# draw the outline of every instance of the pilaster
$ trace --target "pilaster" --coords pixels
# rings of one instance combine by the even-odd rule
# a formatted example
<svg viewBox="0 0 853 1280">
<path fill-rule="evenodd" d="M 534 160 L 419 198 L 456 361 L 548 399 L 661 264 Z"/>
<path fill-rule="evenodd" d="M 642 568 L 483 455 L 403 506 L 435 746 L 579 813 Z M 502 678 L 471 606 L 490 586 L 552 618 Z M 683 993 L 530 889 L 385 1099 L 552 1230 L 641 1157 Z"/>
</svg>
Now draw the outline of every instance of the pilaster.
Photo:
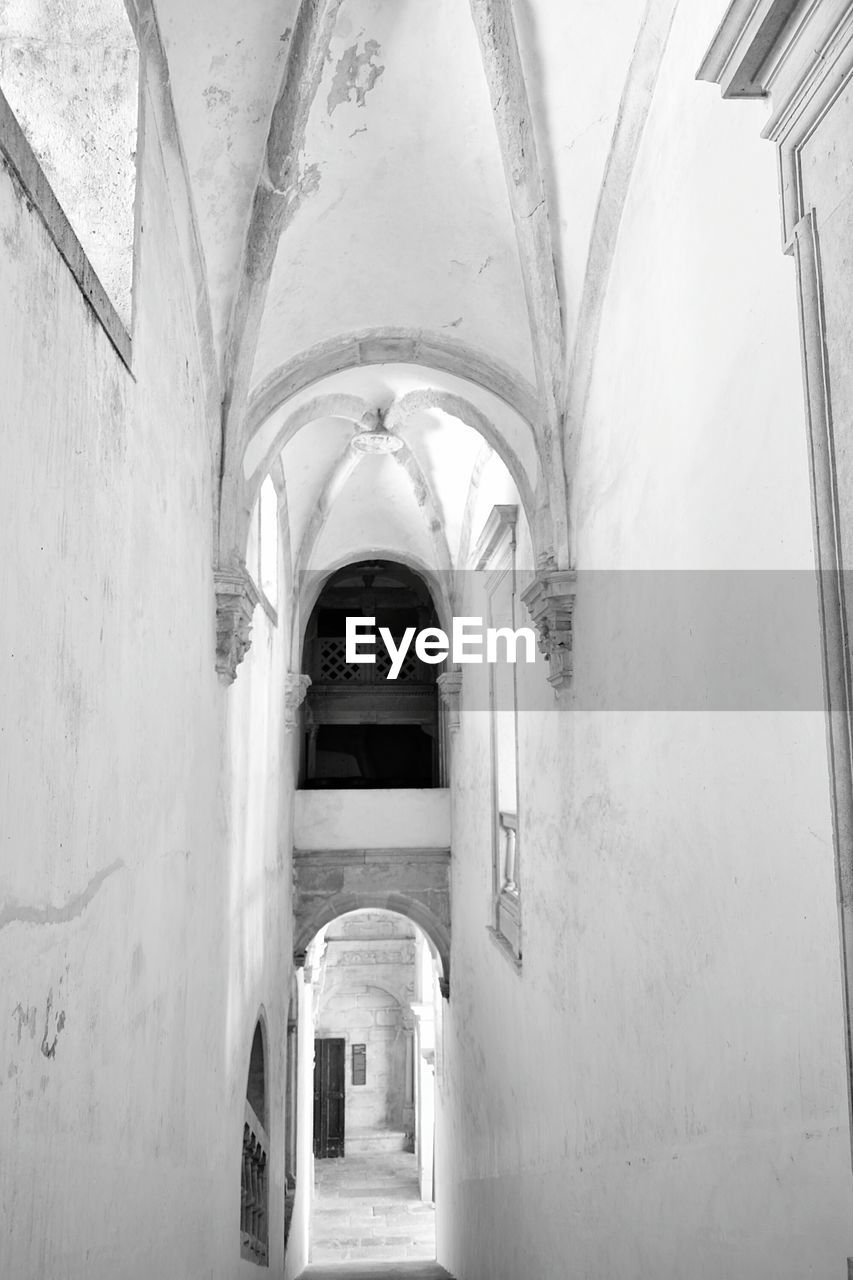
<svg viewBox="0 0 853 1280">
<path fill-rule="evenodd" d="M 460 716 L 462 681 L 462 671 L 458 668 L 454 668 L 439 675 L 436 682 L 438 687 L 441 700 L 446 712 L 446 720 L 448 729 L 452 732 L 456 732 L 460 724 Z"/>
</svg>

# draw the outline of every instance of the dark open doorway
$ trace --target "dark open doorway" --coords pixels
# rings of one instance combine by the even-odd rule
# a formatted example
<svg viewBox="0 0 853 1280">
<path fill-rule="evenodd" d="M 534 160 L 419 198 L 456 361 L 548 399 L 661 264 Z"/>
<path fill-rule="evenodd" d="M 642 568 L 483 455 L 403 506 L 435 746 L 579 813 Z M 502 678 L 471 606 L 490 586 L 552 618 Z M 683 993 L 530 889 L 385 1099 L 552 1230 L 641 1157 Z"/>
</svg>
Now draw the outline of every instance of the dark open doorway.
<svg viewBox="0 0 853 1280">
<path fill-rule="evenodd" d="M 314 1158 L 339 1158 L 345 1155 L 345 1082 L 344 1078 L 346 1045 L 345 1038 L 334 1038 L 315 1039 L 314 1094 Z"/>
</svg>

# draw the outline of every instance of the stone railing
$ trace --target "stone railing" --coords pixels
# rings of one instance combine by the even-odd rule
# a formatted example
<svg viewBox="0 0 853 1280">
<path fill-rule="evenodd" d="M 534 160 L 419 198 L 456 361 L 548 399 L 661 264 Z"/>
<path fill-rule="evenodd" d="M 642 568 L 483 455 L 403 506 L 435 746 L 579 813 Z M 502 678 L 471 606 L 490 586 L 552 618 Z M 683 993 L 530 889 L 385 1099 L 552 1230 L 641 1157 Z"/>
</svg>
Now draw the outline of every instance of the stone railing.
<svg viewBox="0 0 853 1280">
<path fill-rule="evenodd" d="M 266 1132 L 250 1104 L 246 1100 L 243 1136 L 241 1188 L 241 1256 L 260 1265 L 268 1265 L 268 1192 L 267 1171 L 269 1144 Z"/>
<path fill-rule="evenodd" d="M 500 892 L 518 896 L 517 872 L 517 814 L 501 811 L 499 815 L 500 837 Z"/>
</svg>

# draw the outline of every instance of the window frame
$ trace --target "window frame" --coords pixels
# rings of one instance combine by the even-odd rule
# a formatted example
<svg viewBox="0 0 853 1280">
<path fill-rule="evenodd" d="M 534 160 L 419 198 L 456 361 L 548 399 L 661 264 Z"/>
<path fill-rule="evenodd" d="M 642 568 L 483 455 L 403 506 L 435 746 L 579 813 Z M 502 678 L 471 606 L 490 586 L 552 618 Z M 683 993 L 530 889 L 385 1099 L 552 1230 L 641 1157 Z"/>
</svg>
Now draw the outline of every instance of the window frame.
<svg viewBox="0 0 853 1280">
<path fill-rule="evenodd" d="M 500 737 L 497 713 L 497 673 L 495 664 L 488 664 L 491 785 L 491 921 L 486 929 L 519 972 L 522 964 L 523 910 L 520 820 L 517 677 L 515 664 L 511 665 L 513 734 L 512 746 L 515 801 L 515 811 L 507 809 L 500 794 Z M 496 595 L 509 578 L 510 626 L 517 629 L 517 505 L 502 504 L 493 507 L 478 544 L 475 561 L 477 569 L 485 572 L 487 626 L 506 625 L 506 618 L 495 618 Z"/>
</svg>

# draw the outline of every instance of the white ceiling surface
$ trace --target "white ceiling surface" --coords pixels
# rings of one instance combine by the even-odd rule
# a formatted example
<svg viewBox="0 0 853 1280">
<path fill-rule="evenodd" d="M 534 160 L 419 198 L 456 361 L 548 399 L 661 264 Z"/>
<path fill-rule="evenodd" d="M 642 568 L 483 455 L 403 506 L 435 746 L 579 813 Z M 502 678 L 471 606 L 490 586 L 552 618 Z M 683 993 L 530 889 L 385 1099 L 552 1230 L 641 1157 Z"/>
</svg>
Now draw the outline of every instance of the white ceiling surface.
<svg viewBox="0 0 853 1280">
<path fill-rule="evenodd" d="M 477 38 L 467 0 L 343 0 L 324 75 L 309 119 L 302 170 L 310 174 L 313 194 L 307 195 L 280 242 L 254 367 L 254 385 L 293 355 L 323 340 L 374 327 L 411 327 L 459 338 L 492 354 L 532 381 L 533 367 L 524 290 L 502 161 Z"/>
<path fill-rule="evenodd" d="M 453 563 L 457 564 L 463 517 L 475 464 L 483 446 L 483 441 L 479 433 L 440 409 L 433 409 L 413 415 L 399 432 L 409 445 L 438 501 L 444 531 Z"/>
<path fill-rule="evenodd" d="M 295 562 L 307 528 L 317 506 L 326 484 L 338 460 L 347 448 L 355 430 L 351 421 L 337 418 L 325 418 L 298 432 L 282 450 L 281 457 L 286 487 L 291 543 Z"/>
<path fill-rule="evenodd" d="M 278 246 L 251 379 L 255 387 L 282 365 L 318 345 L 376 329 L 419 331 L 468 345 L 515 373 L 524 394 L 536 382 L 524 285 L 495 120 L 468 0 L 343 0 L 299 162 L 306 192 Z M 208 274 L 214 328 L 221 351 L 239 275 L 254 190 L 261 170 L 271 114 L 283 72 L 298 0 L 205 0 L 203 19 L 192 0 L 156 0 Z M 647 0 L 603 0 L 588 6 L 573 0 L 515 0 L 514 10 L 543 177 L 549 199 L 557 272 L 571 341 L 583 287 L 590 238 L 626 73 Z M 411 393 L 462 397 L 491 423 L 493 442 L 505 441 L 517 457 L 530 492 L 541 488 L 533 427 L 502 399 L 465 378 L 414 365 L 391 364 L 346 369 L 312 383 L 275 411 L 248 443 L 242 466 L 247 479 L 270 455 L 288 421 L 308 422 L 282 449 L 294 556 L 354 427 L 324 396 L 351 396 L 384 411 Z M 434 545 L 408 476 L 393 457 L 366 456 L 343 486 L 314 549 L 315 568 L 385 550 L 434 563 Z M 394 421 L 433 490 L 454 562 L 458 556 L 472 473 L 483 439 L 451 411 L 421 403 Z M 518 501 L 514 485 L 497 457 L 486 466 L 475 497 L 474 542 L 493 502 Z"/>
<path fill-rule="evenodd" d="M 272 369 L 319 341 L 370 328 L 405 327 L 458 336 L 534 380 L 529 328 L 506 182 L 478 43 L 467 0 L 343 0 L 322 82 L 313 107 L 300 167 L 314 184 L 281 241 L 255 365 L 255 385 Z M 155 0 L 181 140 L 185 153 L 207 271 L 216 340 L 222 348 L 238 279 L 253 195 L 261 169 L 273 105 L 280 86 L 299 0 L 205 0 L 203 16 L 193 0 Z M 600 0 L 594 6 L 562 0 L 515 0 L 514 13 L 550 213 L 563 306 L 571 327 L 579 305 L 593 220 L 627 69 L 647 0 Z"/>
<path fill-rule="evenodd" d="M 221 352 L 240 265 L 253 196 L 261 168 L 272 111 L 284 68 L 298 0 L 204 0 L 203 7 L 191 0 L 156 0 L 156 12 L 170 70 L 171 90 L 191 184 L 208 277 L 214 333 Z"/>
<path fill-rule="evenodd" d="M 399 464 L 390 455 L 365 455 L 344 488 L 328 517 L 306 569 L 320 570 L 339 563 L 345 559 L 354 561 L 376 552 L 387 554 L 392 559 L 396 553 L 412 559 L 435 568 L 435 553 L 426 525 L 405 474 Z"/>
<path fill-rule="evenodd" d="M 356 552 L 401 552 L 435 566 L 436 552 L 428 526 L 432 512 L 417 505 L 410 476 L 398 460 L 399 456 L 354 454 L 356 464 L 327 517 L 306 568 L 319 569 L 356 556 Z M 454 568 L 459 565 L 461 535 L 474 470 L 484 444 L 479 433 L 438 409 L 414 413 L 398 431 L 431 488 Z M 300 548 L 323 491 L 356 428 L 342 419 L 321 419 L 302 428 L 288 443 L 281 454 L 286 478 L 291 545 Z M 495 501 L 518 502 L 517 492 L 504 465 L 494 456 L 486 469 L 478 494 L 480 528 Z"/>
<path fill-rule="evenodd" d="M 516 0 L 514 7 L 520 51 L 535 129 L 540 163 L 548 200 L 562 302 L 571 335 L 581 298 L 592 227 L 628 67 L 648 0 L 598 0 L 593 4 L 579 4 L 564 0 Z"/>
</svg>

